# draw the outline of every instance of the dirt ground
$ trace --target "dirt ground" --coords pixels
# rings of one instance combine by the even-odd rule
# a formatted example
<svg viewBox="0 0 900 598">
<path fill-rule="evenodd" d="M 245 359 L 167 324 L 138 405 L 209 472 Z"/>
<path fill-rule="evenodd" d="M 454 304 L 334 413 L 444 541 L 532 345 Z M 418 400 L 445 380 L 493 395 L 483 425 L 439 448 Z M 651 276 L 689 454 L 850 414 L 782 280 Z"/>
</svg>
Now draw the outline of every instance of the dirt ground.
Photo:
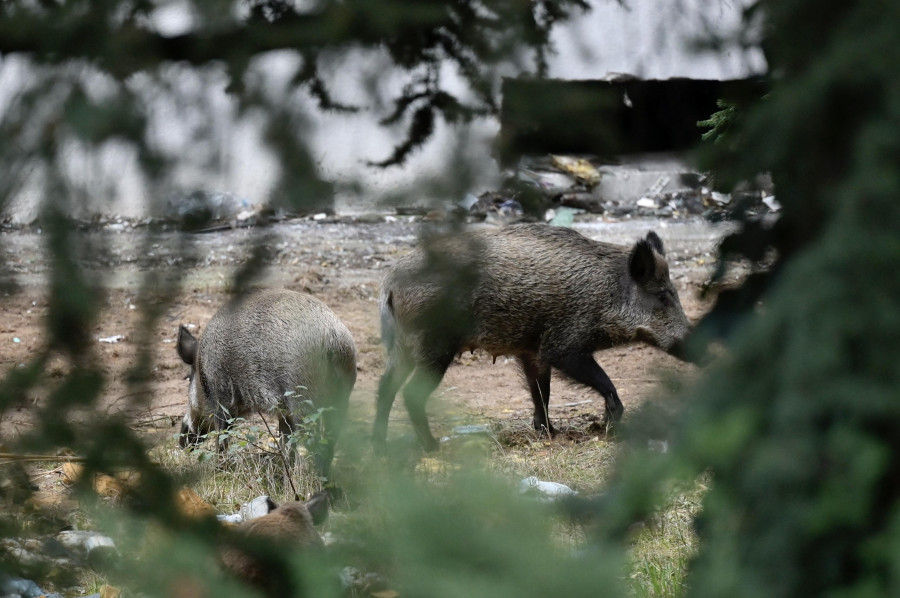
<svg viewBox="0 0 900 598">
<path fill-rule="evenodd" d="M 351 400 L 351 430 L 367 434 L 374 408 L 375 390 L 385 362 L 379 338 L 377 303 L 378 283 L 386 267 L 412 248 L 422 225 L 405 218 L 333 219 L 292 221 L 261 230 L 229 230 L 210 234 L 150 233 L 145 229 L 117 225 L 78 235 L 76 249 L 88 273 L 99 279 L 107 290 L 93 334 L 94 349 L 107 378 L 100 408 L 112 412 L 126 411 L 140 430 L 172 439 L 185 407 L 188 369 L 175 353 L 177 326 L 185 323 L 201 334 L 210 317 L 227 299 L 231 276 L 259 242 L 268 250 L 269 266 L 258 283 L 309 292 L 329 305 L 350 328 L 359 351 L 358 378 Z M 459 358 L 428 405 L 435 436 L 441 437 L 458 424 L 509 421 L 515 425 L 530 426 L 531 403 L 514 363 L 477 353 Z M 42 346 L 47 305 L 47 266 L 40 231 L 15 231 L 0 234 L 0 247 L 6 271 L 19 287 L 2 298 L 0 326 L 0 370 L 3 374 L 28 362 Z M 688 317 L 696 320 L 708 306 L 698 298 L 699 285 L 709 277 L 715 244 L 727 229 L 701 221 L 665 222 L 630 220 L 611 222 L 596 219 L 575 225 L 583 234 L 596 239 L 629 244 L 651 229 L 657 230 L 666 244 L 672 277 Z M 656 349 L 633 344 L 598 353 L 597 358 L 616 385 L 627 411 L 648 395 L 667 370 L 692 371 Z M 596 392 L 553 378 L 549 416 L 558 428 L 576 430 L 602 414 L 603 400 Z M 44 401 L 45 388 L 3 415 L 1 437 L 8 439 L 33 427 L 32 406 Z M 147 388 L 131 386 L 126 379 L 142 347 L 147 347 L 155 363 Z M 391 415 L 389 437 L 411 432 L 400 400 Z M 141 335 L 141 319 L 147 307 L 164 307 L 149 336 Z M 69 367 L 59 358 L 50 365 L 51 382 Z M 102 342 L 118 335 L 124 336 L 116 342 Z"/>
</svg>

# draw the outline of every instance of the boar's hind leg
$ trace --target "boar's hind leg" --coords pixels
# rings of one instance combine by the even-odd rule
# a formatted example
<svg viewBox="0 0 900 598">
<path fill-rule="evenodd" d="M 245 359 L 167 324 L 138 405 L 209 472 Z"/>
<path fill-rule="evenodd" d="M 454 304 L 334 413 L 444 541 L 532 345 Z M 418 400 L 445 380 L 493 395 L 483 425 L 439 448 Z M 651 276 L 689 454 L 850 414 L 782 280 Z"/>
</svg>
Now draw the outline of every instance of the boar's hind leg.
<svg viewBox="0 0 900 598">
<path fill-rule="evenodd" d="M 608 422 L 618 421 L 622 416 L 624 408 L 619 398 L 615 387 L 609 377 L 589 353 L 572 353 L 550 361 L 552 365 L 577 382 L 591 387 L 598 391 L 605 399 L 605 414 Z"/>
<path fill-rule="evenodd" d="M 439 384 L 452 361 L 456 353 L 450 353 L 442 357 L 434 359 L 429 363 L 419 365 L 406 385 L 403 390 L 404 403 L 415 431 L 425 451 L 430 452 L 437 450 L 440 445 L 431 433 L 425 409 L 425 404 L 428 398 Z"/>
<path fill-rule="evenodd" d="M 546 431 L 553 436 L 557 431 L 549 422 L 549 402 L 551 371 L 550 366 L 537 360 L 533 355 L 520 355 L 519 359 L 522 371 L 530 391 L 534 406 L 533 426 L 539 432 Z"/>
<path fill-rule="evenodd" d="M 379 382 L 376 407 L 376 414 L 373 429 L 373 442 L 377 449 L 383 448 L 386 439 L 388 423 L 388 419 L 396 394 L 406 381 L 414 367 L 409 358 L 398 351 L 393 351 L 389 354 L 387 367 Z"/>
</svg>

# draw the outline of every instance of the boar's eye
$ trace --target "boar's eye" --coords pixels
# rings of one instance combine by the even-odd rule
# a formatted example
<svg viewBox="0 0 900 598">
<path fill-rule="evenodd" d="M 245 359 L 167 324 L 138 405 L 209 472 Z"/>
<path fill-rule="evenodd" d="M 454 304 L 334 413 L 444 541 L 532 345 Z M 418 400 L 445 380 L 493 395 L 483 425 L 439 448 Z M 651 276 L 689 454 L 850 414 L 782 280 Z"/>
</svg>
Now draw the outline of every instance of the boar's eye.
<svg viewBox="0 0 900 598">
<path fill-rule="evenodd" d="M 669 307 L 673 307 L 674 303 L 673 299 L 669 291 L 665 290 L 660 292 L 659 292 L 657 296 L 664 306 Z"/>
</svg>

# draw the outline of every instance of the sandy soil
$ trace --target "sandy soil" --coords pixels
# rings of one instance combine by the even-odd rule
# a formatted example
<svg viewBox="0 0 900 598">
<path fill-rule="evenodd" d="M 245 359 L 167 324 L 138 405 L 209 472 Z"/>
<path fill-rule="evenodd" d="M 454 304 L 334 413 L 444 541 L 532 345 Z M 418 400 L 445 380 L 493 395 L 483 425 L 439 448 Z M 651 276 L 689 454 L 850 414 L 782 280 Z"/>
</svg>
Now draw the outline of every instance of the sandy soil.
<svg viewBox="0 0 900 598">
<path fill-rule="evenodd" d="M 185 407 L 188 369 L 176 355 L 175 340 L 178 324 L 192 324 L 199 333 L 227 296 L 231 275 L 245 261 L 255 243 L 268 249 L 269 264 L 259 283 L 309 292 L 327 303 L 350 328 L 359 349 L 358 380 L 351 399 L 353 427 L 358 430 L 368 429 L 374 406 L 375 389 L 385 361 L 378 331 L 377 290 L 382 271 L 415 244 L 420 225 L 403 219 L 387 222 L 345 222 L 334 219 L 322 222 L 298 221 L 280 224 L 263 231 L 233 230 L 195 236 L 169 232 L 149 234 L 145 229 L 118 227 L 78 234 L 77 242 L 86 270 L 108 289 L 93 333 L 94 349 L 107 378 L 100 407 L 104 410 L 129 412 L 136 426 L 148 434 L 173 435 Z M 436 437 L 458 424 L 502 420 L 529 427 L 531 403 L 514 364 L 479 353 L 460 357 L 428 404 Z M 19 231 L 2 233 L 0 247 L 6 271 L 19 287 L 2 298 L 0 326 L 0 370 L 4 373 L 29 361 L 42 345 L 47 302 L 47 266 L 40 233 Z M 699 285 L 710 276 L 713 247 L 726 229 L 697 220 L 685 223 L 644 221 L 605 222 L 598 219 L 576 225 L 584 235 L 627 244 L 654 228 L 666 242 L 672 276 L 688 317 L 698 318 L 707 307 L 698 297 Z M 652 348 L 634 344 L 598 353 L 598 360 L 616 384 L 627 411 L 649 394 L 666 369 L 690 371 L 688 367 Z M 578 430 L 602 414 L 603 399 L 592 391 L 554 377 L 549 414 L 556 427 Z M 8 438 L 30 429 L 32 407 L 44 400 L 45 389 L 38 389 L 24 402 L 3 414 L 2 437 Z M 151 378 L 145 388 L 128 385 L 127 376 L 142 346 L 148 347 L 154 361 Z M 391 416 L 390 436 L 410 433 L 405 412 L 399 400 Z M 146 307 L 164 307 L 148 335 L 141 336 L 141 319 Z M 57 358 L 50 365 L 50 383 L 65 372 L 68 364 Z M 98 340 L 116 335 L 125 337 L 114 344 Z"/>
</svg>

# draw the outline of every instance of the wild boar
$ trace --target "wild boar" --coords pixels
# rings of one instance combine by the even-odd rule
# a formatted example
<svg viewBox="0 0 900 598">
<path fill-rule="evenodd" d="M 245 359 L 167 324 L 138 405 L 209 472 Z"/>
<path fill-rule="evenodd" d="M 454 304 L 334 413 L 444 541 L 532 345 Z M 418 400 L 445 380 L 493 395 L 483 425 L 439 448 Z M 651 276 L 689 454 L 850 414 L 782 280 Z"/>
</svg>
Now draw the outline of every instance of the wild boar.
<svg viewBox="0 0 900 598">
<path fill-rule="evenodd" d="M 540 224 L 524 224 L 496 228 L 471 230 L 458 234 L 437 236 L 398 261 L 385 276 L 380 293 L 382 339 L 387 348 L 387 367 L 379 383 L 373 439 L 377 447 L 385 441 L 389 414 L 397 391 L 405 385 L 403 396 L 412 424 L 425 450 L 434 450 L 438 445 L 429 428 L 424 404 L 458 353 L 479 348 L 495 356 L 508 355 L 517 358 L 534 402 L 534 429 L 555 433 L 547 415 L 552 367 L 576 382 L 592 387 L 604 397 L 607 421 L 617 421 L 625 411 L 613 383 L 593 357 L 595 351 L 634 341 L 643 341 L 678 356 L 690 326 L 669 276 L 662 241 L 653 231 L 630 247 L 594 241 L 571 229 Z"/>
<path fill-rule="evenodd" d="M 290 572 L 276 563 L 249 549 L 255 546 L 272 549 L 272 544 L 277 542 L 279 550 L 317 551 L 324 549 L 324 544 L 314 525 L 323 522 L 328 513 L 328 496 L 326 492 L 320 492 L 305 502 L 295 501 L 282 503 L 267 514 L 250 520 L 240 525 L 237 530 L 237 535 L 244 538 L 245 547 L 231 546 L 221 553 L 222 564 L 238 578 L 270 595 L 279 596 L 294 595 L 289 591 L 292 581 Z"/>
<path fill-rule="evenodd" d="M 256 412 L 278 411 L 280 431 L 288 435 L 301 425 L 305 415 L 322 408 L 322 435 L 314 436 L 310 451 L 320 474 L 328 476 L 338 435 L 345 418 L 349 396 L 356 379 L 356 348 L 349 330 L 324 303 L 308 295 L 286 290 L 263 290 L 236 297 L 213 316 L 199 341 L 182 325 L 179 330 L 177 350 L 183 361 L 191 366 L 188 408 L 183 420 L 180 441 L 182 447 L 198 442 L 201 436 L 213 430 L 220 431 L 227 429 L 232 419 Z"/>
</svg>

